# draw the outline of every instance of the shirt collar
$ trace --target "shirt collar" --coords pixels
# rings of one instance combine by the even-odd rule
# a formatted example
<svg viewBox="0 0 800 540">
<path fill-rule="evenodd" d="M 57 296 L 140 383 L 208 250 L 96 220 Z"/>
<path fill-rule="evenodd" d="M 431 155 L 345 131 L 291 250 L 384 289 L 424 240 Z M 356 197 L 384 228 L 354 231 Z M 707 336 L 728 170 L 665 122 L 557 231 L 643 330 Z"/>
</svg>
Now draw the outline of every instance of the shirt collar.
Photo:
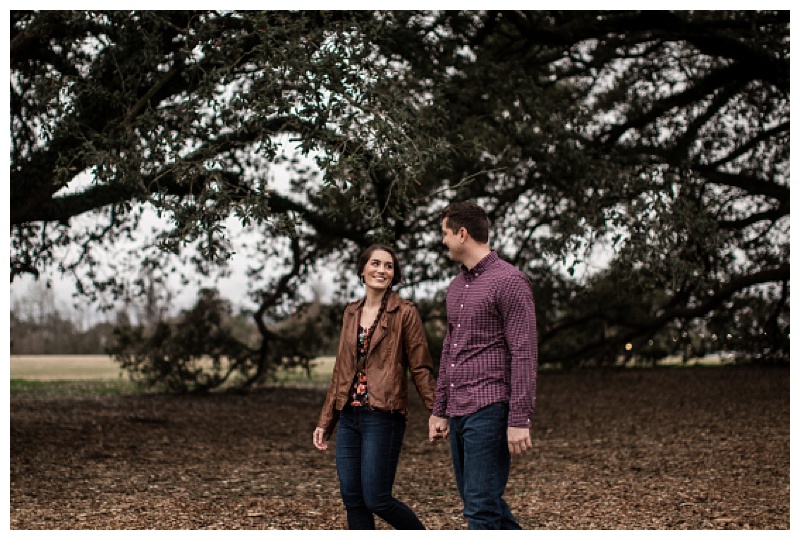
<svg viewBox="0 0 800 540">
<path fill-rule="evenodd" d="M 461 264 L 461 272 L 467 277 L 478 277 L 497 261 L 499 257 L 496 251 L 492 250 L 470 270 L 465 265 Z"/>
</svg>

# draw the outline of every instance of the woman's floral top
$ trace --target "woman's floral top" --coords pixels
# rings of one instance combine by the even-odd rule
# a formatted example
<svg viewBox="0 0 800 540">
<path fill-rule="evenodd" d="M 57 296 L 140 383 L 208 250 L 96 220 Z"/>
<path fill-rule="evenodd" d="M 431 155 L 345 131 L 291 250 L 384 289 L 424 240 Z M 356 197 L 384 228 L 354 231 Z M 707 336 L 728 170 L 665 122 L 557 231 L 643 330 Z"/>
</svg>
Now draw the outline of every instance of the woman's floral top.
<svg viewBox="0 0 800 540">
<path fill-rule="evenodd" d="M 359 367 L 353 381 L 348 402 L 349 405 L 357 407 L 362 406 L 368 406 L 368 401 L 369 397 L 365 365 L 366 356 L 369 343 L 369 339 L 370 329 L 359 327 L 357 342 L 357 364 Z"/>
</svg>

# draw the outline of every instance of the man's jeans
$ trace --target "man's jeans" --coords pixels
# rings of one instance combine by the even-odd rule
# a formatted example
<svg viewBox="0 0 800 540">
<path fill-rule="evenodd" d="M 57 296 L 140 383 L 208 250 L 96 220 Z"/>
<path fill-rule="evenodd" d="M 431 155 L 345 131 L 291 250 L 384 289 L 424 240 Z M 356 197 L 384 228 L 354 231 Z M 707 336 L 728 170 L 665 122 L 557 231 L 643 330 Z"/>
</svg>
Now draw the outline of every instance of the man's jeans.
<svg viewBox="0 0 800 540">
<path fill-rule="evenodd" d="M 341 493 L 346 509 L 349 529 L 375 529 L 374 513 L 396 529 L 421 529 L 425 528 L 410 508 L 391 495 L 406 425 L 406 417 L 399 413 L 374 411 L 366 407 L 354 407 L 346 406 L 341 414 L 336 439 L 336 461 Z"/>
<path fill-rule="evenodd" d="M 508 506 L 502 498 L 508 480 L 510 468 L 510 454 L 507 441 L 507 429 L 508 407 L 507 403 L 495 403 L 466 416 L 449 418 L 451 454 L 457 486 L 464 504 L 464 516 L 468 519 L 468 529 L 521 529 Z"/>
</svg>

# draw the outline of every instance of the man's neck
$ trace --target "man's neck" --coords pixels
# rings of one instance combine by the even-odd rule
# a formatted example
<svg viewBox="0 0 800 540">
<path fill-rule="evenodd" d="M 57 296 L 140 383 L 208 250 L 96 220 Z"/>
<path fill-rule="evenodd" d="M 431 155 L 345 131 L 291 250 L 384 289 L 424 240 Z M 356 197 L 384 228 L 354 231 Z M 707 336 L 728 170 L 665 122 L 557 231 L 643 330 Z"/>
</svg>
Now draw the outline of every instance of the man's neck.
<svg viewBox="0 0 800 540">
<path fill-rule="evenodd" d="M 462 263 L 468 270 L 472 270 L 477 264 L 491 252 L 491 249 L 488 244 L 479 244 L 466 253 Z"/>
</svg>

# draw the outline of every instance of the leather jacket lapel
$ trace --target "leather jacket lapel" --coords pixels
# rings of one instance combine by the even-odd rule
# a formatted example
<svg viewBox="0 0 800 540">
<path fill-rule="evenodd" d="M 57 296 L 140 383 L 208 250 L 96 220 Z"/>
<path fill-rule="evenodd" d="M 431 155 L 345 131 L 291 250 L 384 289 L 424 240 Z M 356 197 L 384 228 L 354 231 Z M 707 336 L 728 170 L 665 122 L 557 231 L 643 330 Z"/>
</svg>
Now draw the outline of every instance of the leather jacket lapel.
<svg viewBox="0 0 800 540">
<path fill-rule="evenodd" d="M 400 299 L 396 292 L 391 291 L 387 292 L 390 296 L 387 300 L 387 305 L 379 323 L 376 327 L 374 331 L 375 332 L 371 339 L 368 354 L 371 354 L 374 349 L 389 332 L 390 323 L 398 311 L 400 304 Z"/>
</svg>

